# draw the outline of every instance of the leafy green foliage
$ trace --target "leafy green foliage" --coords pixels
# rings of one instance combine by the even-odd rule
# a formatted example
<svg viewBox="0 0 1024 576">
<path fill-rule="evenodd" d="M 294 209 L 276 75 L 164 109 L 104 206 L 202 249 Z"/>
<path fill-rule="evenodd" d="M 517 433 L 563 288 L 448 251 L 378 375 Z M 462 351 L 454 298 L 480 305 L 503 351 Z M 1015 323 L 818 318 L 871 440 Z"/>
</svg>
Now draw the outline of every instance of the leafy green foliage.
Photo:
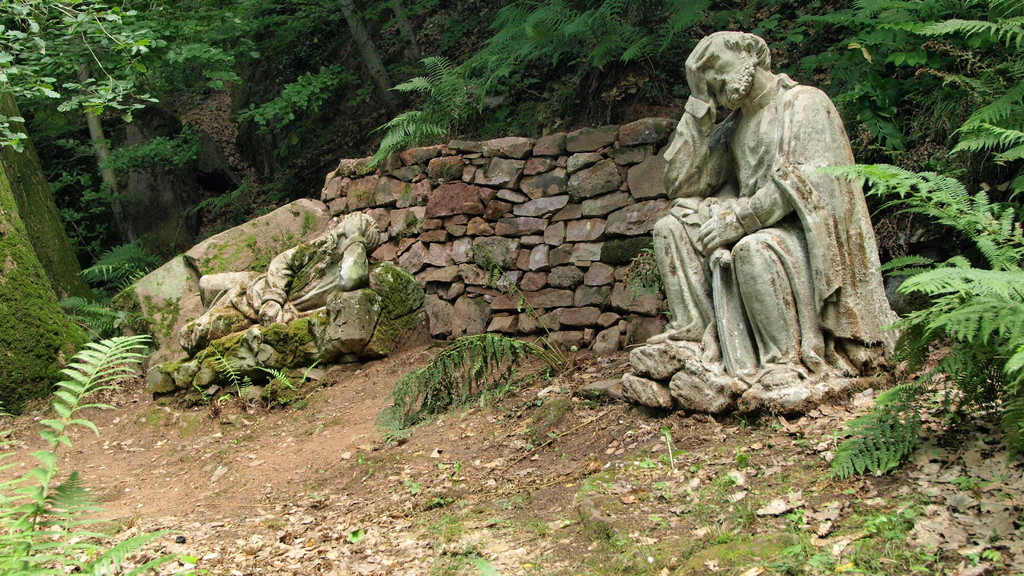
<svg viewBox="0 0 1024 576">
<path fill-rule="evenodd" d="M 115 292 L 120 292 L 161 264 L 160 259 L 152 254 L 141 242 L 135 241 L 115 247 L 107 251 L 91 266 L 82 271 L 83 276 L 93 285 L 104 287 Z"/>
<path fill-rule="evenodd" d="M 73 357 L 67 368 L 61 371 L 66 378 L 57 384 L 52 403 L 53 417 L 43 419 L 40 434 L 49 448 L 32 453 L 40 464 L 18 477 L 0 483 L 0 572 L 14 576 L 43 575 L 61 575 L 69 573 L 138 575 L 173 560 L 173 556 L 163 556 L 136 566 L 127 565 L 127 557 L 164 533 L 141 534 L 108 547 L 102 544 L 104 537 L 87 529 L 95 520 L 90 517 L 97 510 L 81 477 L 74 471 L 63 482 L 58 482 L 58 453 L 61 448 L 72 446 L 68 428 L 81 426 L 99 433 L 94 423 L 80 416 L 80 411 L 92 408 L 106 409 L 112 406 L 90 401 L 91 396 L 116 387 L 119 381 L 134 376 L 134 369 L 144 358 L 149 340 L 147 336 L 117 338 L 91 343 Z"/>
<path fill-rule="evenodd" d="M 632 260 L 626 272 L 625 281 L 629 287 L 633 298 L 638 298 L 646 294 L 660 294 L 662 287 L 662 280 L 658 268 L 653 248 L 648 247 L 642 249 Z"/>
<path fill-rule="evenodd" d="M 239 113 L 239 119 L 255 122 L 261 132 L 280 132 L 303 111 L 316 111 L 338 85 L 344 82 L 352 83 L 357 79 L 338 65 L 321 67 L 317 74 L 305 73 L 293 82 L 286 85 L 278 96 L 259 106 L 250 103 L 249 108 Z"/>
<path fill-rule="evenodd" d="M 123 333 L 128 329 L 137 330 L 142 323 L 143 319 L 141 315 L 124 310 L 116 310 L 100 302 L 92 301 L 82 297 L 73 296 L 62 299 L 58 302 L 68 319 L 85 329 L 91 338 L 96 340 L 115 336 Z"/>
<path fill-rule="evenodd" d="M 531 357 L 540 359 L 554 369 L 559 365 L 548 349 L 536 344 L 497 334 L 479 334 L 464 336 L 443 345 L 439 353 L 432 357 L 426 367 L 412 371 L 398 380 L 392 394 L 393 404 L 380 414 L 379 423 L 397 430 L 404 429 L 452 407 L 464 405 L 484 397 L 502 395 L 519 380 L 522 361 Z"/>
<path fill-rule="evenodd" d="M 919 401 L 925 390 L 921 385 L 912 383 L 890 389 L 877 397 L 875 410 L 850 422 L 844 432 L 848 437 L 839 445 L 831 465 L 832 474 L 839 478 L 847 478 L 856 474 L 860 475 L 869 473 L 880 475 L 897 468 L 917 446 L 918 436 L 922 426 Z"/>
<path fill-rule="evenodd" d="M 200 142 L 199 135 L 196 130 L 186 126 L 179 135 L 170 138 L 164 137 L 157 137 L 135 146 L 117 148 L 112 151 L 108 159 L 100 165 L 101 169 L 111 169 L 119 172 L 172 170 L 180 167 L 195 159 L 200 150 Z"/>
<path fill-rule="evenodd" d="M 993 409 L 1002 415 L 1002 423 L 1017 452 L 1024 451 L 1024 329 L 1024 233 L 1017 218 L 1018 204 L 992 202 L 983 190 L 971 195 L 958 180 L 931 173 L 918 174 L 890 166 L 862 166 L 829 170 L 866 181 L 871 186 L 870 193 L 887 199 L 887 206 L 911 213 L 925 215 L 959 232 L 973 242 L 988 268 L 974 268 L 964 256 L 956 256 L 941 265 L 921 270 L 922 259 L 908 259 L 899 264 L 916 268 L 900 287 L 900 292 L 921 294 L 931 300 L 929 307 L 912 312 L 896 323 L 901 332 L 896 353 L 913 370 L 921 369 L 932 345 L 943 340 L 950 343 L 950 352 L 933 368 L 921 375 L 912 386 L 897 389 L 892 403 L 880 399 L 877 411 L 852 425 L 854 435 L 839 452 L 845 456 L 832 470 L 841 475 L 868 470 L 879 472 L 893 468 L 905 454 L 915 428 L 922 395 L 929 393 L 940 376 L 950 379 L 957 389 L 947 404 L 953 409 L 966 414 Z"/>
</svg>

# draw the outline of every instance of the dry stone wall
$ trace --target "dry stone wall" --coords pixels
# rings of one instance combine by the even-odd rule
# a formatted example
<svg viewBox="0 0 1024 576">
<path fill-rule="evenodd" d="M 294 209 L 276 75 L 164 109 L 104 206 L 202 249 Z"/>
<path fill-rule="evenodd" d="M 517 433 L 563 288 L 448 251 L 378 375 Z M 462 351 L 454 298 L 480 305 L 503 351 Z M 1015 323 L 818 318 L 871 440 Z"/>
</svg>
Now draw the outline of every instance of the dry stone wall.
<svg viewBox="0 0 1024 576">
<path fill-rule="evenodd" d="M 326 178 L 321 198 L 334 216 L 362 210 L 375 218 L 384 234 L 381 246 L 372 256 L 376 261 L 394 261 L 424 284 L 429 328 L 434 337 L 445 338 L 488 331 L 520 336 L 551 333 L 552 340 L 566 348 L 576 346 L 607 354 L 663 331 L 662 295 L 634 296 L 624 277 L 633 258 L 649 241 L 654 222 L 665 212 L 669 204 L 663 184 L 664 162 L 660 154 L 677 122 L 666 118 L 648 118 L 624 125 L 590 128 L 533 139 L 513 137 L 484 141 L 453 141 L 445 145 L 415 148 L 392 156 L 380 169 L 369 168 L 370 158 L 341 160 L 338 168 Z"/>
</svg>

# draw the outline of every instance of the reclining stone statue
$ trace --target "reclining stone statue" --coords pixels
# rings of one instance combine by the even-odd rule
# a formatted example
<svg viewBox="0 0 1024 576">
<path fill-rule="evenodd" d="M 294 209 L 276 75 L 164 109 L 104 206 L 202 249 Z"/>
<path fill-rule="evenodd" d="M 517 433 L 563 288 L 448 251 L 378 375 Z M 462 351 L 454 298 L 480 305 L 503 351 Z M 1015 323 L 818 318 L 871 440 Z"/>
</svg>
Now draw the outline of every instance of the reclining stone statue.
<svg viewBox="0 0 1024 576">
<path fill-rule="evenodd" d="M 368 286 L 369 266 L 368 255 L 380 244 L 380 233 L 373 218 L 361 213 L 352 213 L 316 239 L 299 245 L 277 255 L 271 260 L 266 273 L 227 273 L 206 275 L 200 278 L 200 291 L 204 294 L 217 294 L 203 315 L 185 326 L 179 334 L 179 342 L 189 353 L 204 347 L 211 341 L 236 331 L 247 323 L 268 326 L 276 322 L 286 323 L 298 318 L 300 314 L 326 306 L 327 297 L 334 292 L 345 292 Z"/>
<path fill-rule="evenodd" d="M 655 253 L 671 318 L 666 331 L 631 353 L 632 372 L 623 379 L 625 395 L 632 401 L 653 406 L 719 413 L 731 409 L 789 412 L 805 409 L 847 379 L 876 371 L 892 347 L 892 335 L 883 328 L 896 319 L 884 295 L 876 244 L 862 190 L 856 185 L 818 169 L 855 163 L 842 121 L 829 98 L 816 88 L 799 85 L 787 76 L 770 72 L 770 53 L 763 39 L 748 33 L 719 32 L 702 39 L 684 65 L 691 94 L 666 152 L 666 188 L 674 203 L 653 229 Z M 718 107 L 728 109 L 729 115 L 716 126 Z"/>
<path fill-rule="evenodd" d="M 380 233 L 373 218 L 361 213 L 351 213 L 321 236 L 274 256 L 264 274 L 249 272 L 214 274 L 200 277 L 199 286 L 208 310 L 183 326 L 177 339 L 189 356 L 184 361 L 165 363 L 150 371 L 148 389 L 157 393 L 192 387 L 203 389 L 224 380 L 223 363 L 227 361 L 235 372 L 244 376 L 258 375 L 261 368 L 286 369 L 305 367 L 315 362 L 351 361 L 382 356 L 391 351 L 402 331 L 416 326 L 422 320 L 423 289 L 413 277 L 390 262 L 370 267 L 368 256 L 380 243 Z"/>
</svg>

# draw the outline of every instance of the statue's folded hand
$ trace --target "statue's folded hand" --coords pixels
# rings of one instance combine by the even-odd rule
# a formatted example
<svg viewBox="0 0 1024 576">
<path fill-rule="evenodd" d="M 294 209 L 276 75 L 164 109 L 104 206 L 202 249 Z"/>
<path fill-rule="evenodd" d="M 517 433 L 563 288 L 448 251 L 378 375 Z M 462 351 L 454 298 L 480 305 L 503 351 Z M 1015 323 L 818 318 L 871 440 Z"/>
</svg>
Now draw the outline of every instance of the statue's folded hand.
<svg viewBox="0 0 1024 576">
<path fill-rule="evenodd" d="M 743 237 L 745 233 L 735 214 L 730 212 L 715 215 L 701 226 L 697 235 L 697 243 L 703 254 L 708 255 L 718 248 L 733 243 Z"/>
</svg>

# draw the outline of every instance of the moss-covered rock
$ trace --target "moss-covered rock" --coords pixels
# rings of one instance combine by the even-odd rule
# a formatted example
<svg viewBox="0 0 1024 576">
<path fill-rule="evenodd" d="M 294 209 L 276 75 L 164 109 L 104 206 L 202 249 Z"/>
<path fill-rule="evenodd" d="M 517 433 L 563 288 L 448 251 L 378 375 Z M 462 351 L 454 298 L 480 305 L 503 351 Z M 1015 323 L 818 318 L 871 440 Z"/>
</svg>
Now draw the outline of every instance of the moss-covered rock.
<svg viewBox="0 0 1024 576">
<path fill-rule="evenodd" d="M 87 338 L 84 332 L 69 321 L 59 306 L 50 282 L 32 247 L 26 230 L 20 218 L 4 164 L 0 162 L 0 403 L 5 410 L 19 412 L 29 400 L 45 396 L 56 381 L 63 358 L 70 356 Z"/>
<path fill-rule="evenodd" d="M 636 237 L 610 239 L 603 244 L 600 256 L 600 261 L 606 264 L 613 265 L 625 265 L 630 263 L 639 254 L 641 250 L 653 246 L 651 236 L 638 236 Z"/>
</svg>

